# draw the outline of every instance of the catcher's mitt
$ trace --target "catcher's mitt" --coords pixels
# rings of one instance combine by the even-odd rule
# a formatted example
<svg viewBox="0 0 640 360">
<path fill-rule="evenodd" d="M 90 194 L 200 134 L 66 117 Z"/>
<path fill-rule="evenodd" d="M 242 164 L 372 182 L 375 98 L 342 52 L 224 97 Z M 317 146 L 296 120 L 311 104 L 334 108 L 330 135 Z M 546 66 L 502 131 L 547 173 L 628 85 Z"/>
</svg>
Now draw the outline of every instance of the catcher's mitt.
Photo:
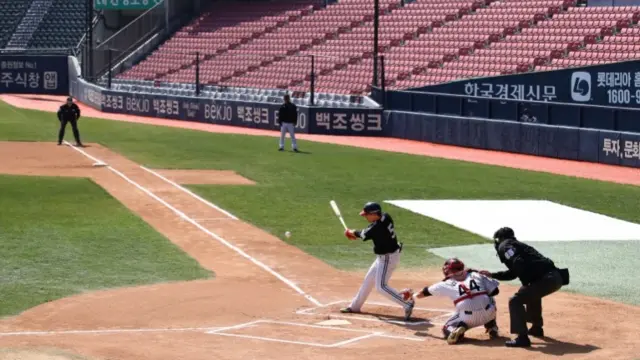
<svg viewBox="0 0 640 360">
<path fill-rule="evenodd" d="M 406 301 L 412 298 L 413 294 L 413 290 L 409 288 L 405 289 L 404 288 L 401 292 L 400 290 L 400 295 L 402 296 L 404 301 Z"/>
</svg>

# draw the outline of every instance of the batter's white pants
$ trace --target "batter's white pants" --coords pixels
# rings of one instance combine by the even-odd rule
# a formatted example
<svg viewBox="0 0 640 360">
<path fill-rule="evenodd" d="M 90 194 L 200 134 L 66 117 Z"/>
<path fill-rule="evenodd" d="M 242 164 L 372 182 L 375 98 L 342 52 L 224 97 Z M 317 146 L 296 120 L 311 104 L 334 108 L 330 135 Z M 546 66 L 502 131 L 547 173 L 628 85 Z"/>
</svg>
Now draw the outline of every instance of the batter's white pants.
<svg viewBox="0 0 640 360">
<path fill-rule="evenodd" d="M 447 335 L 463 323 L 467 326 L 467 329 L 483 326 L 491 321 L 496 319 L 496 307 L 492 298 L 490 303 L 487 309 L 475 311 L 459 311 L 449 318 L 443 327 L 443 334 Z"/>
<path fill-rule="evenodd" d="M 289 132 L 292 143 L 292 147 L 293 149 L 297 149 L 297 142 L 295 136 L 295 125 L 292 123 L 282 123 L 281 126 L 281 132 L 279 146 L 282 150 L 284 148 L 285 144 L 286 133 Z"/>
<path fill-rule="evenodd" d="M 364 281 L 357 294 L 352 301 L 349 307 L 354 311 L 360 311 L 366 300 L 370 294 L 374 286 L 382 294 L 396 303 L 406 308 L 411 304 L 403 300 L 402 296 L 395 290 L 387 285 L 392 274 L 399 262 L 400 256 L 400 250 L 393 253 L 384 255 L 376 255 L 376 258 L 366 275 Z"/>
</svg>

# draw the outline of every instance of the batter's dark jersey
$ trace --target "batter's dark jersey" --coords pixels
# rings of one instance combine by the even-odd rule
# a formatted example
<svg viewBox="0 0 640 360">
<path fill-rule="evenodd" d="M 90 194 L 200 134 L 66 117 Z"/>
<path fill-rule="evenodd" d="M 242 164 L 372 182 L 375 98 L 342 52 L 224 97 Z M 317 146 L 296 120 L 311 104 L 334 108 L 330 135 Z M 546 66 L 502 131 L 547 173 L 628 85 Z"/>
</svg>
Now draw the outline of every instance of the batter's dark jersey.
<svg viewBox="0 0 640 360">
<path fill-rule="evenodd" d="M 501 262 L 505 264 L 509 270 L 493 273 L 492 277 L 498 280 L 512 280 L 518 277 L 523 285 L 528 285 L 538 280 L 556 268 L 554 262 L 542 255 L 532 247 L 512 238 L 501 242 L 498 247 L 497 251 Z"/>
<path fill-rule="evenodd" d="M 372 240 L 374 244 L 374 253 L 378 255 L 393 253 L 400 248 L 395 232 L 394 224 L 392 218 L 387 213 L 383 213 L 380 219 L 372 223 L 366 228 L 362 230 L 358 230 L 354 232 L 356 236 L 364 240 Z"/>
</svg>

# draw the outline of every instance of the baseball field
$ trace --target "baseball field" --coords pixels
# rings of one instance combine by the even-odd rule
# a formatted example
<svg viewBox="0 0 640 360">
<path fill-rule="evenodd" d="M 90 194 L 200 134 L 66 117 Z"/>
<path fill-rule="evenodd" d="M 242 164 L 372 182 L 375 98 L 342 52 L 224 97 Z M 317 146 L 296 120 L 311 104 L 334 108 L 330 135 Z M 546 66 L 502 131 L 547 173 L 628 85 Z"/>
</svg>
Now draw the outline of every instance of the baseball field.
<svg viewBox="0 0 640 360">
<path fill-rule="evenodd" d="M 0 101 L 0 245 L 3 250 L 0 269 L 0 348 L 0 358 L 20 355 L 27 359 L 124 359 L 301 358 L 384 358 L 458 353 L 476 359 L 505 358 L 510 352 L 533 358 L 631 359 L 640 352 L 637 340 L 640 290 L 633 278 L 640 251 L 640 186 L 401 153 L 359 148 L 358 140 L 342 146 L 302 138 L 298 143 L 303 153 L 279 152 L 273 134 L 252 135 L 219 133 L 85 117 L 79 123 L 86 149 L 54 144 L 58 123 L 50 112 L 16 108 Z M 560 265 L 571 269 L 572 283 L 544 301 L 547 338 L 535 340 L 532 350 L 505 349 L 500 341 L 492 341 L 480 330 L 471 330 L 468 341 L 453 348 L 440 339 L 440 325 L 453 308 L 445 299 L 425 299 L 417 305 L 415 325 L 400 321 L 401 310 L 374 293 L 362 316 L 341 315 L 336 310 L 358 290 L 363 274 L 373 261 L 371 244 L 347 241 L 328 203 L 336 199 L 349 226 L 358 229 L 367 225 L 357 214 L 366 201 L 377 201 L 395 218 L 397 235 L 404 244 L 401 264 L 389 283 L 395 288 L 421 287 L 439 280 L 443 258 L 457 255 L 470 266 L 495 270 L 501 267 L 486 233 L 502 225 L 530 231 L 534 245 Z M 509 337 L 507 300 L 517 284 L 509 283 L 498 297 L 500 334 Z M 42 109 L 58 106 L 40 99 Z M 108 167 L 92 167 L 96 160 L 104 161 Z"/>
</svg>

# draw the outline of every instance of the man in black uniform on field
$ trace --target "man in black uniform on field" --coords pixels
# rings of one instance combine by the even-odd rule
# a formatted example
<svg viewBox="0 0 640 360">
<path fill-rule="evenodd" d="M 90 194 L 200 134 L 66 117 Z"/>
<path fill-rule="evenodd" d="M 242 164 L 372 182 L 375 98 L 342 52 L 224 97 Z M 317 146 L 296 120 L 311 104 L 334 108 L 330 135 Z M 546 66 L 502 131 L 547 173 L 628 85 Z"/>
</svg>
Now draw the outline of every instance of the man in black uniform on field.
<svg viewBox="0 0 640 360">
<path fill-rule="evenodd" d="M 297 141 L 295 135 L 295 127 L 297 123 L 297 108 L 295 104 L 291 102 L 290 95 L 286 94 L 284 97 L 284 103 L 280 108 L 278 114 L 278 119 L 280 123 L 281 129 L 281 134 L 279 144 L 279 151 L 284 151 L 286 133 L 288 132 L 290 136 L 292 143 L 292 148 L 294 152 L 299 152 L 297 145 Z"/>
<path fill-rule="evenodd" d="M 60 121 L 60 126 L 58 138 L 58 145 L 61 145 L 64 138 L 67 123 L 71 124 L 74 137 L 76 141 L 76 146 L 82 147 L 83 146 L 80 140 L 80 136 L 79 131 L 77 126 L 77 122 L 80 117 L 80 110 L 78 106 L 74 103 L 72 97 L 68 97 L 65 104 L 61 105 L 57 113 L 58 120 Z"/>
<path fill-rule="evenodd" d="M 340 310 L 344 313 L 359 313 L 374 286 L 380 293 L 404 308 L 405 320 L 409 320 L 413 311 L 414 303 L 413 299 L 404 300 L 403 296 L 387 284 L 392 274 L 399 262 L 402 244 L 397 242 L 393 220 L 389 214 L 383 212 L 379 204 L 372 202 L 368 202 L 360 213 L 370 223 L 368 227 L 362 230 L 345 229 L 345 236 L 351 240 L 360 239 L 364 241 L 371 240 L 373 241 L 376 258 L 365 277 L 364 282 L 349 306 Z"/>
<path fill-rule="evenodd" d="M 528 335 L 539 337 L 543 337 L 542 298 L 557 291 L 564 285 L 569 283 L 568 269 L 557 269 L 553 261 L 543 256 L 532 247 L 517 240 L 513 230 L 507 227 L 503 227 L 495 232 L 494 237 L 495 248 L 501 261 L 509 270 L 491 273 L 487 271 L 481 271 L 482 274 L 500 280 L 509 281 L 518 277 L 523 285 L 509 300 L 510 321 L 512 334 L 517 334 L 517 338 L 506 342 L 507 347 L 530 347 L 531 343 Z M 532 323 L 532 327 L 527 330 L 527 322 Z"/>
</svg>

